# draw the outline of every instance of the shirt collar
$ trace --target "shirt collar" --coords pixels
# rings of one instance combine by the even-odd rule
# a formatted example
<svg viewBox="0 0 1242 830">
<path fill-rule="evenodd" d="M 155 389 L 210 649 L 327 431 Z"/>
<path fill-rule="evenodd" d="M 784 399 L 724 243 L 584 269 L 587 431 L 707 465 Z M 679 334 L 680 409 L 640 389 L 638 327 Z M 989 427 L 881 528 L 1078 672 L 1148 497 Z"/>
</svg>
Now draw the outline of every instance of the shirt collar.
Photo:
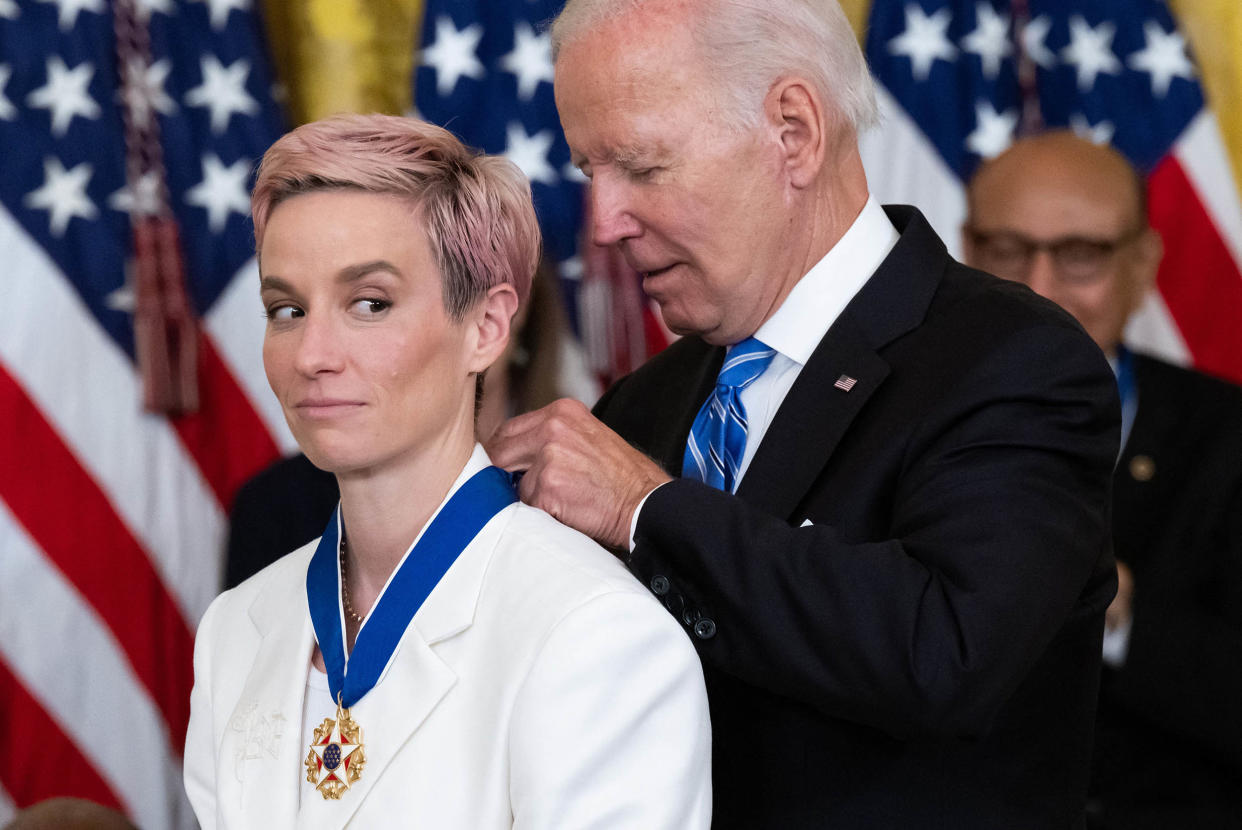
<svg viewBox="0 0 1242 830">
<path fill-rule="evenodd" d="M 816 347 L 841 312 L 888 255 L 899 239 L 899 234 L 875 198 L 869 196 L 861 212 L 841 238 L 795 285 L 779 308 L 759 328 L 754 336 L 800 365 L 805 365 Z"/>
</svg>

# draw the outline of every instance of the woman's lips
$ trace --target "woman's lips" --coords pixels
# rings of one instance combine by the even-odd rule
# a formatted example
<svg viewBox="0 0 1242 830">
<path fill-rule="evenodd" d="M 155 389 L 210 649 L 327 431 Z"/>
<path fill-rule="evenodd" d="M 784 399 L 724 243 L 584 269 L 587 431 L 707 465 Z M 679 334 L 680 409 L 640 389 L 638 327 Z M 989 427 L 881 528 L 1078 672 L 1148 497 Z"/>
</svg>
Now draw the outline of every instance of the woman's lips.
<svg viewBox="0 0 1242 830">
<path fill-rule="evenodd" d="M 313 419 L 326 419 L 345 416 L 353 413 L 363 406 L 361 402 L 349 400 L 325 398 L 309 398 L 298 402 L 295 406 L 296 411 L 303 417 Z"/>
</svg>

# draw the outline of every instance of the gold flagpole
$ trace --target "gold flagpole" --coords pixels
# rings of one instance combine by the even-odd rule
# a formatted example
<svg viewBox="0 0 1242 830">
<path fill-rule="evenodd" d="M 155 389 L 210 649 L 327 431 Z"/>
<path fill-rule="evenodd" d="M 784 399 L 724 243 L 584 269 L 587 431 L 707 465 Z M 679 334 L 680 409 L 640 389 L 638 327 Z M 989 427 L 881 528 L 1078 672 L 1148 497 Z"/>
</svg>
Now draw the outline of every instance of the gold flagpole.
<svg viewBox="0 0 1242 830">
<path fill-rule="evenodd" d="M 339 112 L 379 112 L 402 115 L 412 108 L 411 79 L 423 11 L 423 0 L 265 0 L 265 15 L 270 46 L 278 77 L 285 88 L 289 115 L 296 125 Z"/>
</svg>

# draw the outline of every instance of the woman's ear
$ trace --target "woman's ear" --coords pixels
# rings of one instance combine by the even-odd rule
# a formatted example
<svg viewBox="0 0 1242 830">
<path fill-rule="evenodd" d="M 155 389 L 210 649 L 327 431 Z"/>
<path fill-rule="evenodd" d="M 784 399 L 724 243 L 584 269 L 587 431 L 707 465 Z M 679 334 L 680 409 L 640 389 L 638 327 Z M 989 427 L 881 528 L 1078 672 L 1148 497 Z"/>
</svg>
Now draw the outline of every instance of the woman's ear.
<svg viewBox="0 0 1242 830">
<path fill-rule="evenodd" d="M 511 333 L 511 323 L 519 304 L 517 292 L 510 283 L 502 283 L 489 289 L 486 295 L 468 313 L 468 321 L 473 333 L 472 353 L 468 359 L 468 369 L 473 373 L 483 372 L 500 358 L 508 345 Z"/>
</svg>

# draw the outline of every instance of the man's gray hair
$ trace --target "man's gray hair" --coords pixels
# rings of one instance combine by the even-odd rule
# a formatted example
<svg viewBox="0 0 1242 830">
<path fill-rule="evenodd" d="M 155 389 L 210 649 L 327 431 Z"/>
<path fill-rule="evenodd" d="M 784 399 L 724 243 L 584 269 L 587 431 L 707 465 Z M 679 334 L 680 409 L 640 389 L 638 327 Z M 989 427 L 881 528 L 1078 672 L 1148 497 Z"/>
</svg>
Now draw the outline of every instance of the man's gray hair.
<svg viewBox="0 0 1242 830">
<path fill-rule="evenodd" d="M 846 15 L 836 0 L 703 0 L 692 19 L 693 32 L 707 64 L 709 77 L 719 78 L 724 121 L 740 126 L 755 126 L 762 117 L 761 102 L 775 81 L 790 74 L 807 78 L 842 120 L 857 132 L 877 122 L 877 112 L 873 80 Z M 569 0 L 551 27 L 554 62 L 563 46 L 610 20 L 640 8 L 652 0 Z"/>
</svg>

